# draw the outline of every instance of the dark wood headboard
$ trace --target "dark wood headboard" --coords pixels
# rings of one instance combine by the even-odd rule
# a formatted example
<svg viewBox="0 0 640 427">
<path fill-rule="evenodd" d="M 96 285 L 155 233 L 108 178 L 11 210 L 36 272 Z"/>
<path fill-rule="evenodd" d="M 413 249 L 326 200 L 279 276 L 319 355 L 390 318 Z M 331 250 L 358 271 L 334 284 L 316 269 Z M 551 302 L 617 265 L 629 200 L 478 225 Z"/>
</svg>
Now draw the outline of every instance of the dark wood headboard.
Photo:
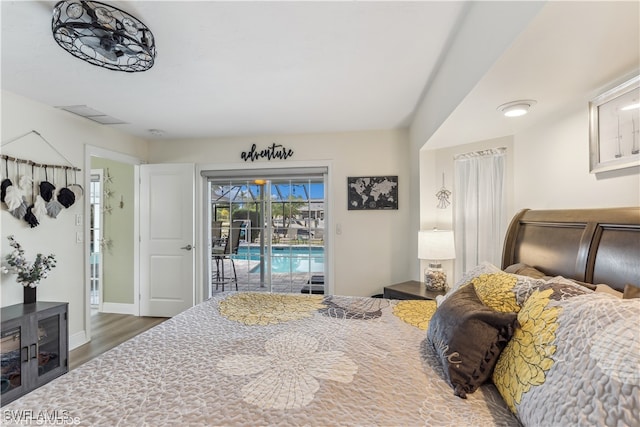
<svg viewBox="0 0 640 427">
<path fill-rule="evenodd" d="M 550 276 L 561 276 L 592 284 L 606 284 L 622 292 L 626 283 L 640 286 L 640 207 L 626 208 L 555 210 L 522 210 L 513 219 L 508 228 L 503 251 L 502 268 L 518 263 L 522 263 L 532 266 Z"/>
</svg>

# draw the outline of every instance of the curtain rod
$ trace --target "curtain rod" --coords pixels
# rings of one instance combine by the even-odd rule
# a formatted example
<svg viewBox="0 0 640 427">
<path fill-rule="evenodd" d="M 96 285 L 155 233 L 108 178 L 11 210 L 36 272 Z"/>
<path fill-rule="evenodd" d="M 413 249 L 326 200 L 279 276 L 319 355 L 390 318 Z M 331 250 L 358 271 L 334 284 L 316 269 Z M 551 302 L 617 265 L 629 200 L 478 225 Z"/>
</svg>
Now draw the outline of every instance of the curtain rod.
<svg viewBox="0 0 640 427">
<path fill-rule="evenodd" d="M 454 156 L 454 160 L 459 160 L 472 158 L 479 157 L 494 155 L 501 155 L 505 153 L 507 149 L 506 147 L 501 147 L 497 148 L 493 148 L 474 152 L 465 153 Z"/>
</svg>

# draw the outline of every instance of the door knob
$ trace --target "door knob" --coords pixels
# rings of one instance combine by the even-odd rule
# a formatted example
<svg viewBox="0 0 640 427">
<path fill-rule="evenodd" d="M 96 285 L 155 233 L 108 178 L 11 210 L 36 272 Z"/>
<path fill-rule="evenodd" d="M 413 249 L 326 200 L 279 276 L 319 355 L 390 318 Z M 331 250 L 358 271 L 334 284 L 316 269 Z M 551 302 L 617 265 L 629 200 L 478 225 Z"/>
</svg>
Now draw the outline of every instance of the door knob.
<svg viewBox="0 0 640 427">
<path fill-rule="evenodd" d="M 191 250 L 195 247 L 190 244 L 187 245 L 187 246 L 179 248 L 182 249 L 189 251 Z"/>
</svg>

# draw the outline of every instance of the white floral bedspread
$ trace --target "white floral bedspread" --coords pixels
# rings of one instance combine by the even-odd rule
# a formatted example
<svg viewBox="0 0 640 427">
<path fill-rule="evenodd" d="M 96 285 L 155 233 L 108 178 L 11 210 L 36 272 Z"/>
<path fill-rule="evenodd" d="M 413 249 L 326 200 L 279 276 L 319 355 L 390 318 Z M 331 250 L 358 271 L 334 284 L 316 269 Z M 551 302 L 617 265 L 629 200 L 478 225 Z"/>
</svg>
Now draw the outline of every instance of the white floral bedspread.
<svg viewBox="0 0 640 427">
<path fill-rule="evenodd" d="M 465 400 L 454 396 L 451 388 L 442 378 L 442 370 L 423 343 L 429 313 L 436 309 L 433 302 L 399 301 L 371 298 L 279 294 L 225 293 L 196 306 L 140 335 L 2 408 L 3 424 L 12 425 L 11 414 L 51 414 L 57 411 L 80 425 L 99 426 L 255 426 L 259 425 L 358 426 L 509 426 L 518 424 L 492 385 L 483 386 Z"/>
</svg>

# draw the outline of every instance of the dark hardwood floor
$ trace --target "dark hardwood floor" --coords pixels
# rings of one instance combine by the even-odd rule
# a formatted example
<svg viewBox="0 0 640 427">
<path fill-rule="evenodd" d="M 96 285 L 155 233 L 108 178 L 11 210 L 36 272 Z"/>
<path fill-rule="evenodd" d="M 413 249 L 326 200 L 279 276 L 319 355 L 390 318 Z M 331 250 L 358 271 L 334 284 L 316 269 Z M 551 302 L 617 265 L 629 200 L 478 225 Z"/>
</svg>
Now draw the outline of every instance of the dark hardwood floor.
<svg viewBox="0 0 640 427">
<path fill-rule="evenodd" d="M 167 318 L 145 317 L 139 317 L 130 315 L 106 313 L 98 313 L 92 315 L 92 340 L 88 343 L 76 348 L 69 353 L 69 370 L 73 369 L 127 340 L 168 319 Z"/>
</svg>

